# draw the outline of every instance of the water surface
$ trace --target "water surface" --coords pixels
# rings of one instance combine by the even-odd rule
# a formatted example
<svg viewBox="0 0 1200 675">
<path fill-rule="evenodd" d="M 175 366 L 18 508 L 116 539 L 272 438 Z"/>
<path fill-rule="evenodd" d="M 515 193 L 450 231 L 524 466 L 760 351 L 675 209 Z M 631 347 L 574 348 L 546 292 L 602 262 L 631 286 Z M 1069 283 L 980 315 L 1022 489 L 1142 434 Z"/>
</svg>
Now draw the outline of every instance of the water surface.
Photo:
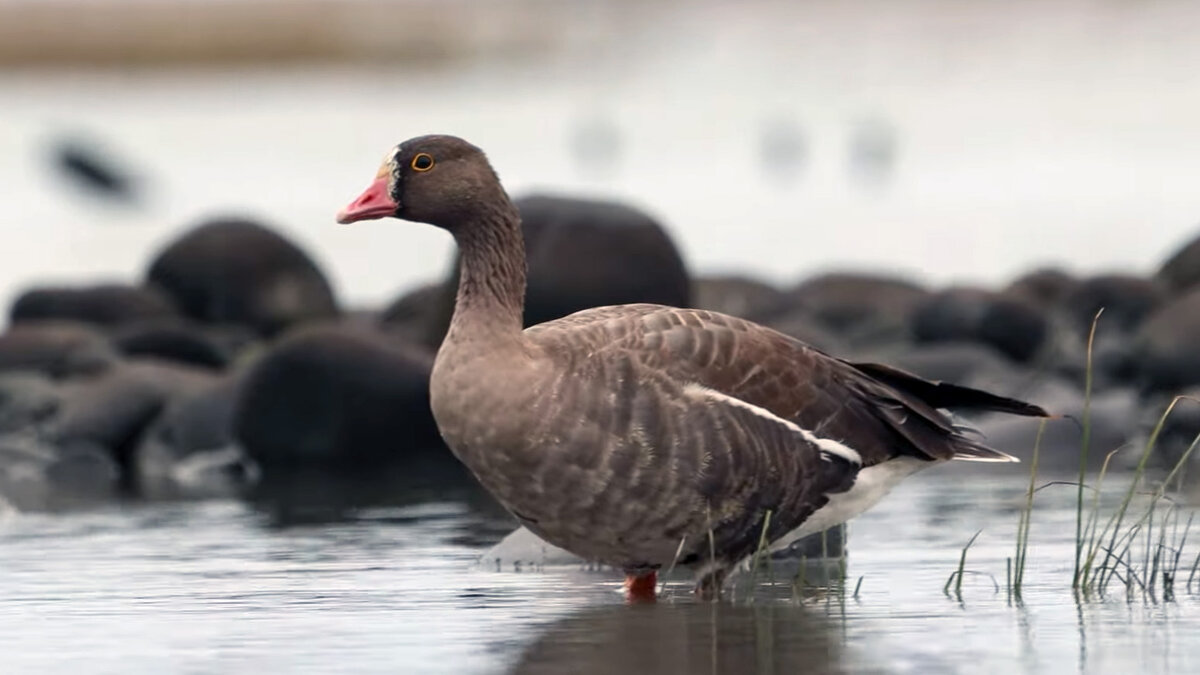
<svg viewBox="0 0 1200 675">
<path fill-rule="evenodd" d="M 1039 494 L 1023 605 L 1010 603 L 1002 587 L 1026 480 L 1018 474 L 991 480 L 935 469 L 912 479 L 850 527 L 846 594 L 809 592 L 802 601 L 781 582 L 749 602 L 744 592 L 715 605 L 694 603 L 683 584 L 670 584 L 666 597 L 654 606 L 625 606 L 615 576 L 573 568 L 513 571 L 478 569 L 473 562 L 508 527 L 506 519 L 472 499 L 365 510 L 335 521 L 282 527 L 270 514 L 236 502 L 145 506 L 79 514 L 9 514 L 0 523 L 0 646 L 7 672 L 313 672 L 514 673 L 1067 672 L 1187 672 L 1200 663 L 1198 600 L 1180 590 L 1175 602 L 1074 601 L 1069 589 L 1073 548 L 1073 488 L 1048 488 Z M 984 530 L 967 557 L 968 574 L 960 601 L 941 592 L 963 544 L 979 529 Z M 861 576 L 857 599 L 850 591 Z"/>
</svg>

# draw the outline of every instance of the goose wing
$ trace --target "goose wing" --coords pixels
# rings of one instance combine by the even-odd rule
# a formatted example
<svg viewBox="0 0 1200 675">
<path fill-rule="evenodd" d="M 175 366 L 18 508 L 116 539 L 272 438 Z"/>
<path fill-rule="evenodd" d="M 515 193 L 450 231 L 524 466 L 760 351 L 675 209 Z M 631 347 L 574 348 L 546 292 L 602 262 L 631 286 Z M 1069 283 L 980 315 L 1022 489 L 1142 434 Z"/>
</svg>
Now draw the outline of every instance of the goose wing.
<svg viewBox="0 0 1200 675">
<path fill-rule="evenodd" d="M 831 356 L 790 337 L 752 322 L 713 312 L 645 304 L 605 307 L 585 311 L 527 329 L 530 340 L 554 356 L 573 360 L 627 358 L 647 371 L 683 384 L 695 384 L 726 398 L 727 405 L 745 405 L 789 423 L 819 441 L 835 443 L 856 453 L 865 467 L 902 455 L 929 460 L 963 458 L 997 461 L 1013 460 L 963 434 L 938 408 L 973 408 L 1042 416 L 1047 413 L 1035 406 L 972 389 L 928 381 L 899 370 L 876 364 L 854 364 Z"/>
</svg>

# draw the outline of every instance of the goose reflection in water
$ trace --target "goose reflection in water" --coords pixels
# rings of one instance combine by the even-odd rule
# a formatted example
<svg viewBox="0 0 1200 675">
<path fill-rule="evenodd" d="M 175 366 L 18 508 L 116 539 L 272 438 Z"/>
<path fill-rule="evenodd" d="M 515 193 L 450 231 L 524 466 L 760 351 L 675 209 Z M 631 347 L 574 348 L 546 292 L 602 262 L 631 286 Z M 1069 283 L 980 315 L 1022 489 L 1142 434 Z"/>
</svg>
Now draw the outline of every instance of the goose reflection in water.
<svg viewBox="0 0 1200 675">
<path fill-rule="evenodd" d="M 509 672 L 515 675 L 533 675 L 570 672 L 576 675 L 623 673 L 683 674 L 716 673 L 833 673 L 872 670 L 852 648 L 843 644 L 837 616 L 822 609 L 792 603 L 738 604 L 682 602 L 653 605 L 604 605 L 572 614 L 551 625 L 535 642 L 524 651 Z"/>
</svg>

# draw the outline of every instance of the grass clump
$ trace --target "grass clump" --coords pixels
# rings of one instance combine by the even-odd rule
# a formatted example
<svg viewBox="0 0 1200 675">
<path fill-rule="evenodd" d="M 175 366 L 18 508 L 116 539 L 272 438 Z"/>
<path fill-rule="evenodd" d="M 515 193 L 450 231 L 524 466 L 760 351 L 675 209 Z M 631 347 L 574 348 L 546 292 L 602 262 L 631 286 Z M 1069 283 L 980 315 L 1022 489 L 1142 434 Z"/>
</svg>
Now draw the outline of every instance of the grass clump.
<svg viewBox="0 0 1200 675">
<path fill-rule="evenodd" d="M 1120 449 L 1107 453 L 1094 487 L 1086 483 L 1091 437 L 1091 407 L 1093 376 L 1093 352 L 1100 311 L 1094 317 L 1088 337 L 1084 400 L 1078 479 L 1076 483 L 1075 551 L 1071 587 L 1079 599 L 1108 598 L 1113 581 L 1120 582 L 1128 601 L 1140 596 L 1150 602 L 1174 600 L 1183 550 L 1193 520 L 1190 515 L 1181 527 L 1180 507 L 1167 496 L 1168 486 L 1179 477 L 1200 441 L 1198 436 L 1154 489 L 1145 489 L 1149 462 L 1170 414 L 1183 400 L 1200 401 L 1186 396 L 1176 396 L 1166 408 L 1149 434 L 1128 485 L 1112 512 L 1106 517 L 1102 509 L 1102 489 L 1112 459 Z M 1036 487 L 1039 456 L 1045 421 L 1039 428 L 1033 451 L 1029 485 L 1018 522 L 1014 556 L 1007 561 L 1008 597 L 1020 603 L 1024 584 L 1035 493 L 1055 482 Z M 955 593 L 960 593 L 965 547 L 957 570 L 948 581 L 944 590 L 948 595 L 951 581 L 956 581 Z M 1199 553 L 1193 563 L 1184 591 L 1191 593 L 1200 563 Z M 1088 505 L 1084 495 L 1089 489 L 1093 495 Z M 1136 519 L 1130 514 L 1139 508 L 1144 509 Z"/>
</svg>

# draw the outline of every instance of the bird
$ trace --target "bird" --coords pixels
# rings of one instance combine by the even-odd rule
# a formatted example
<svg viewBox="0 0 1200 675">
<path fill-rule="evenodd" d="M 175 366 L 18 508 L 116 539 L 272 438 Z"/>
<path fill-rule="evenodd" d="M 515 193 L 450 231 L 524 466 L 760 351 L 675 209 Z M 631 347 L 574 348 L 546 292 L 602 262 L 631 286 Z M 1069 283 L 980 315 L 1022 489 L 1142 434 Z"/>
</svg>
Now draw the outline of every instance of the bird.
<svg viewBox="0 0 1200 675">
<path fill-rule="evenodd" d="M 850 519 L 874 505 L 903 478 L 923 468 L 954 459 L 1005 463 L 1018 460 L 988 446 L 941 409 L 1001 412 L 1027 416 L 1049 416 L 1036 405 L 953 384 L 929 381 L 887 365 L 844 361 L 759 324 L 711 311 L 650 304 L 629 304 L 588 309 L 525 329 L 522 320 L 527 267 L 519 215 L 483 150 L 456 136 L 425 134 L 391 147 L 366 191 L 336 214 L 338 223 L 391 218 L 433 225 L 449 232 L 461 252 L 460 280 L 451 325 L 436 355 L 430 379 L 430 403 L 439 431 L 450 450 L 518 521 L 543 539 L 583 558 L 623 570 L 629 601 L 654 601 L 659 569 L 691 569 L 698 598 L 717 599 L 728 572 L 766 541 L 817 532 Z"/>
</svg>

